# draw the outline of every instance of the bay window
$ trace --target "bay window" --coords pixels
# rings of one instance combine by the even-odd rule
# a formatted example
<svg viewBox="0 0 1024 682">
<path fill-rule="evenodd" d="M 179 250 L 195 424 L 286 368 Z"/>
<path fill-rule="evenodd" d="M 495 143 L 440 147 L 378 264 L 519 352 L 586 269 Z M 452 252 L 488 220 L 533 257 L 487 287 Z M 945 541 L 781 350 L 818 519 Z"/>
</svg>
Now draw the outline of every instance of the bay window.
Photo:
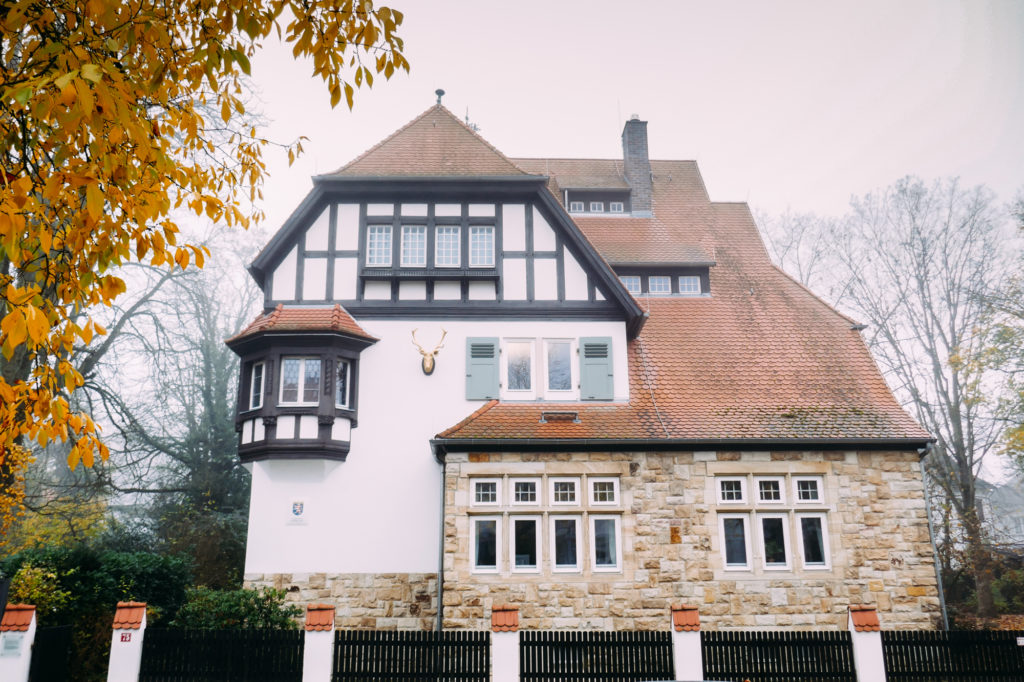
<svg viewBox="0 0 1024 682">
<path fill-rule="evenodd" d="M 336 368 L 335 387 L 335 406 L 341 408 L 347 408 L 350 406 L 349 399 L 350 398 L 349 389 L 351 371 L 350 364 L 348 360 L 338 360 Z"/>
<path fill-rule="evenodd" d="M 281 363 L 281 376 L 280 405 L 313 405 L 318 403 L 320 382 L 321 366 L 320 357 L 283 357 Z"/>
<path fill-rule="evenodd" d="M 253 363 L 251 374 L 249 409 L 258 409 L 262 407 L 263 403 L 264 377 L 265 363 L 261 362 Z"/>
</svg>

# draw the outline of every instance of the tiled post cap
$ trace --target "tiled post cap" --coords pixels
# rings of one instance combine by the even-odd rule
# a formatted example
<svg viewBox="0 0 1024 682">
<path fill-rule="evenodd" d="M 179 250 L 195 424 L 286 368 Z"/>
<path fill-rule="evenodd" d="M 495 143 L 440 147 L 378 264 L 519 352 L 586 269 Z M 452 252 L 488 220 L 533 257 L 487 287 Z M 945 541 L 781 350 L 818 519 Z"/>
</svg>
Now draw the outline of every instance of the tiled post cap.
<svg viewBox="0 0 1024 682">
<path fill-rule="evenodd" d="M 492 631 L 498 632 L 507 631 L 513 632 L 518 631 L 519 623 L 519 607 L 510 604 L 504 605 L 494 605 L 492 608 Z"/>
<path fill-rule="evenodd" d="M 118 602 L 113 622 L 113 629 L 117 630 L 124 629 L 139 629 L 144 619 L 146 607 L 146 603 L 142 602 Z"/>
<path fill-rule="evenodd" d="M 20 632 L 27 631 L 35 614 L 36 607 L 34 605 L 20 604 L 8 604 L 0 622 L 0 632 Z"/>
<path fill-rule="evenodd" d="M 849 605 L 849 611 L 855 630 L 859 632 L 870 631 L 880 631 L 880 623 L 875 606 L 867 605 Z"/>
<path fill-rule="evenodd" d="M 700 631 L 700 621 L 698 607 L 689 605 L 672 605 L 671 607 L 673 622 L 673 626 L 676 631 Z"/>
<path fill-rule="evenodd" d="M 305 631 L 328 631 L 334 629 L 335 610 L 335 606 L 329 604 L 320 603 L 307 605 L 305 627 Z"/>
</svg>

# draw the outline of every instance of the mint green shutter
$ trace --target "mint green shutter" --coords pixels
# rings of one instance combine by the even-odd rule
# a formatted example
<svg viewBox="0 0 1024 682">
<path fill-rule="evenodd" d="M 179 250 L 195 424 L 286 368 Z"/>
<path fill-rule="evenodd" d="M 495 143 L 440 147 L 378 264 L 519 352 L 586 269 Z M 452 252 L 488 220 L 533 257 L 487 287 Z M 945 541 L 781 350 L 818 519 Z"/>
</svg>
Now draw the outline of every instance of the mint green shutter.
<svg viewBox="0 0 1024 682">
<path fill-rule="evenodd" d="M 499 338 L 472 337 L 467 339 L 466 378 L 466 399 L 473 400 L 497 399 L 499 391 Z"/>
<path fill-rule="evenodd" d="M 612 400 L 614 396 L 612 348 L 612 337 L 582 337 L 579 343 L 580 365 L 580 387 L 582 400 Z"/>
</svg>

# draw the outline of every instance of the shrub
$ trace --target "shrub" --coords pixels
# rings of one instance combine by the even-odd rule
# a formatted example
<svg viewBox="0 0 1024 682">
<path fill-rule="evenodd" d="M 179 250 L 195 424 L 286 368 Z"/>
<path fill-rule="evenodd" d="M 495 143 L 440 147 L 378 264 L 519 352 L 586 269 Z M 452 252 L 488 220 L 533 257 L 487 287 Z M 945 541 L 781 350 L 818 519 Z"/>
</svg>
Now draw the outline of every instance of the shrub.
<svg viewBox="0 0 1024 682">
<path fill-rule="evenodd" d="M 285 591 L 266 588 L 259 590 L 240 589 L 236 590 L 215 590 L 203 587 L 188 590 L 185 604 L 179 609 L 175 618 L 169 625 L 173 627 L 193 629 L 297 629 L 296 619 L 303 613 L 298 605 L 285 605 Z"/>
</svg>

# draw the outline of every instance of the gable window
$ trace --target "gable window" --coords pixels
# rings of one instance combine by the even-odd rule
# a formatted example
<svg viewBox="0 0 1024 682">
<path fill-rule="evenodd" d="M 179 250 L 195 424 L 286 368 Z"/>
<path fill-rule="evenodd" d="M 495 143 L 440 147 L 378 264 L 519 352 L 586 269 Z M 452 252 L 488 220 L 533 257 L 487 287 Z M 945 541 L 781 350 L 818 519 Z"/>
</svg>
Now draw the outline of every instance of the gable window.
<svg viewBox="0 0 1024 682">
<path fill-rule="evenodd" d="M 547 391 L 562 391 L 567 392 L 572 390 L 572 367 L 571 358 L 572 342 L 567 340 L 548 340 L 545 344 L 547 379 Z"/>
<path fill-rule="evenodd" d="M 509 391 L 532 391 L 533 342 L 527 341 L 511 341 L 506 344 L 507 360 L 507 386 Z"/>
<path fill-rule="evenodd" d="M 584 202 L 580 201 L 570 201 L 569 211 L 573 213 L 580 213 L 584 211 Z"/>
<path fill-rule="evenodd" d="M 471 517 L 471 545 L 472 567 L 474 572 L 498 572 L 500 558 L 500 546 L 498 542 L 501 521 L 499 517 Z"/>
<path fill-rule="evenodd" d="M 435 233 L 435 266 L 440 267 L 458 267 L 461 262 L 461 228 L 457 226 L 437 226 Z"/>
<path fill-rule="evenodd" d="M 511 521 L 511 534 L 512 572 L 536 572 L 539 568 L 540 542 L 540 517 L 534 516 L 528 517 L 512 516 Z"/>
<path fill-rule="evenodd" d="M 682 295 L 688 295 L 692 296 L 701 294 L 701 288 L 700 277 L 696 275 L 685 275 L 678 278 L 679 292 Z"/>
<path fill-rule="evenodd" d="M 391 265 L 392 253 L 392 225 L 370 225 L 367 229 L 367 245 L 366 266 L 386 267 Z"/>
<path fill-rule="evenodd" d="M 426 226 L 402 226 L 401 249 L 401 267 L 426 267 Z"/>
<path fill-rule="evenodd" d="M 493 267 L 495 263 L 494 250 L 494 226 L 470 226 L 469 231 L 469 251 L 470 267 Z"/>
<path fill-rule="evenodd" d="M 318 357 L 283 357 L 281 363 L 281 381 L 280 404 L 307 405 L 317 404 L 319 400 L 320 375 L 321 363 Z"/>
<path fill-rule="evenodd" d="M 648 282 L 648 287 L 650 295 L 667 295 L 671 294 L 671 278 L 668 276 L 650 276 Z"/>
<path fill-rule="evenodd" d="M 336 368 L 335 387 L 335 401 L 336 407 L 343 408 L 349 407 L 350 362 L 346 360 L 338 360 Z"/>
<path fill-rule="evenodd" d="M 626 275 L 620 276 L 620 280 L 631 294 L 636 295 L 641 294 L 641 278 L 637 275 Z"/>
<path fill-rule="evenodd" d="M 249 409 L 258 409 L 262 407 L 263 403 L 263 393 L 265 364 L 262 362 L 257 362 L 252 366 L 250 389 L 250 398 Z"/>
<path fill-rule="evenodd" d="M 593 213 L 599 213 L 604 211 L 604 202 L 595 202 L 593 201 L 589 203 L 589 211 Z"/>
<path fill-rule="evenodd" d="M 612 213 L 624 213 L 624 202 L 616 202 L 614 201 L 609 203 L 609 211 Z"/>
</svg>

